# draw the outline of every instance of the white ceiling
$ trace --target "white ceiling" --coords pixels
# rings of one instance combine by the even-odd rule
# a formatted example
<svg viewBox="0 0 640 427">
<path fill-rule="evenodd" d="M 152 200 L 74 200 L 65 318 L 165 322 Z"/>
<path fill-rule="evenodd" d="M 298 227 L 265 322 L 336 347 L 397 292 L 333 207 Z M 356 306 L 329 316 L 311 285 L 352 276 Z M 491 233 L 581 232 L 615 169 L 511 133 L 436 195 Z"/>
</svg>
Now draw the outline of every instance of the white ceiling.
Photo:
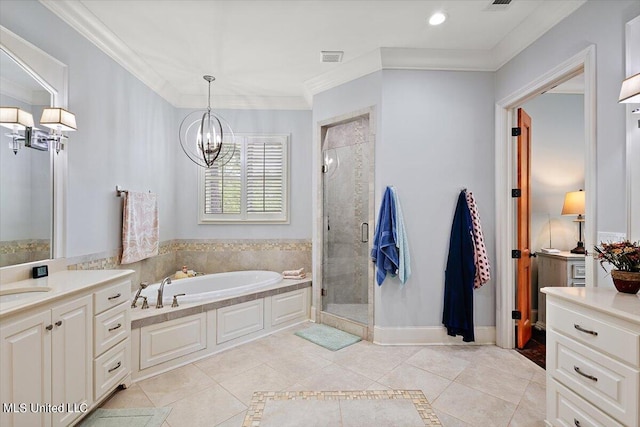
<svg viewBox="0 0 640 427">
<path fill-rule="evenodd" d="M 206 105 L 207 83 L 201 78 L 206 73 L 217 77 L 212 87 L 213 107 L 308 109 L 314 94 L 374 71 L 387 68 L 478 70 L 492 71 L 497 69 L 587 0 L 514 0 L 505 10 L 489 11 L 492 0 L 439 0 L 435 1 L 401 0 L 372 1 L 356 0 L 246 0 L 226 1 L 204 0 L 161 1 L 135 0 L 39 0 L 46 6 L 175 106 L 180 107 L 201 107 Z M 320 63 L 321 50 L 343 50 L 343 63 Z M 429 26 L 426 21 L 435 10 L 445 10 L 449 19 L 439 27 Z"/>
</svg>

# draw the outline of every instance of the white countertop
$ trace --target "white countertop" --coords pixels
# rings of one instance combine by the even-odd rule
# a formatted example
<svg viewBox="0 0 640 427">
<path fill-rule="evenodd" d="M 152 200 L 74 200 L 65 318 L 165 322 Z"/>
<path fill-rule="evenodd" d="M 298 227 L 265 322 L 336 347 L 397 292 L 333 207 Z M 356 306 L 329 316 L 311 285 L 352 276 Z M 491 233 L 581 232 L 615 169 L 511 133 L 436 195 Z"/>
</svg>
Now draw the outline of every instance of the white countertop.
<svg viewBox="0 0 640 427">
<path fill-rule="evenodd" d="M 541 289 L 542 292 L 550 296 L 554 296 L 570 302 L 584 306 L 606 313 L 613 314 L 621 318 L 635 323 L 640 324 L 640 296 L 629 294 L 621 293 L 613 289 L 586 287 L 546 287 Z"/>
<path fill-rule="evenodd" d="M 8 291 L 27 290 L 35 288 L 50 288 L 51 290 L 47 292 L 34 292 L 30 295 L 15 301 L 0 303 L 0 318 L 31 308 L 49 303 L 57 299 L 94 287 L 111 280 L 122 278 L 126 278 L 135 272 L 132 270 L 64 270 L 39 279 L 30 279 L 4 284 L 0 286 L 0 292 L 5 293 Z"/>
</svg>

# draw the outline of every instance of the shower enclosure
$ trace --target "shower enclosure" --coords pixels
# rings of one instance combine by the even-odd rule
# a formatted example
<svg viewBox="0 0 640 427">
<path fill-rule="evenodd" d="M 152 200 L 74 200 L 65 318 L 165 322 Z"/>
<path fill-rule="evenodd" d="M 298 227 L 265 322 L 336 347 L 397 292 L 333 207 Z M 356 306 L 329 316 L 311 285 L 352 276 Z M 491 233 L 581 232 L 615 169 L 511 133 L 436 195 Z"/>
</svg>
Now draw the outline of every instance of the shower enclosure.
<svg viewBox="0 0 640 427">
<path fill-rule="evenodd" d="M 370 229 L 369 183 L 370 175 L 369 116 L 361 116 L 351 120 L 327 127 L 322 143 L 323 166 L 322 170 L 323 242 L 322 271 L 322 311 L 368 325 L 369 286 L 371 263 L 369 253 L 371 244 L 369 243 Z"/>
</svg>

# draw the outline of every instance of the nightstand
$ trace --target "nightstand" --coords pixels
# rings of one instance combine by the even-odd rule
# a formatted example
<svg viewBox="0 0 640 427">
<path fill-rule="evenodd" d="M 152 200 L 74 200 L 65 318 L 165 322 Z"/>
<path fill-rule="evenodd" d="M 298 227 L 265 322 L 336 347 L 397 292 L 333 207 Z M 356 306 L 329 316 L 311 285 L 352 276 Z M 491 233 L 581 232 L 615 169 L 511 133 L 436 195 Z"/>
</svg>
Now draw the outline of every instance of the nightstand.
<svg viewBox="0 0 640 427">
<path fill-rule="evenodd" d="M 574 254 L 568 251 L 564 251 L 559 253 L 555 254 L 537 252 L 538 280 L 538 318 L 536 326 L 546 330 L 546 299 L 545 294 L 541 293 L 540 289 L 546 287 L 585 287 L 585 254 Z"/>
</svg>

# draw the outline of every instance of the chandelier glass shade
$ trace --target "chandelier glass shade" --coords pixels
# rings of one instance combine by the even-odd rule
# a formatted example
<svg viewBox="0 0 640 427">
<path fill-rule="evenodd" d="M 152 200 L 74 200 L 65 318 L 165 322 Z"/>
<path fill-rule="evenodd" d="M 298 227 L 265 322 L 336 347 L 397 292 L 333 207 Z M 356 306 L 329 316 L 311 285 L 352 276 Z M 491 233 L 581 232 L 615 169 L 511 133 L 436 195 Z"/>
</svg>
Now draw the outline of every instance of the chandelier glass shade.
<svg viewBox="0 0 640 427">
<path fill-rule="evenodd" d="M 220 162 L 225 160 L 232 155 L 235 148 L 233 131 L 226 120 L 212 112 L 210 103 L 211 97 L 211 83 L 215 78 L 206 74 L 203 78 L 209 83 L 208 102 L 208 107 L 204 110 L 197 110 L 190 113 L 184 118 L 180 126 L 179 135 L 181 146 L 184 152 L 191 161 L 199 166 L 206 168 L 211 168 L 216 160 Z"/>
</svg>

